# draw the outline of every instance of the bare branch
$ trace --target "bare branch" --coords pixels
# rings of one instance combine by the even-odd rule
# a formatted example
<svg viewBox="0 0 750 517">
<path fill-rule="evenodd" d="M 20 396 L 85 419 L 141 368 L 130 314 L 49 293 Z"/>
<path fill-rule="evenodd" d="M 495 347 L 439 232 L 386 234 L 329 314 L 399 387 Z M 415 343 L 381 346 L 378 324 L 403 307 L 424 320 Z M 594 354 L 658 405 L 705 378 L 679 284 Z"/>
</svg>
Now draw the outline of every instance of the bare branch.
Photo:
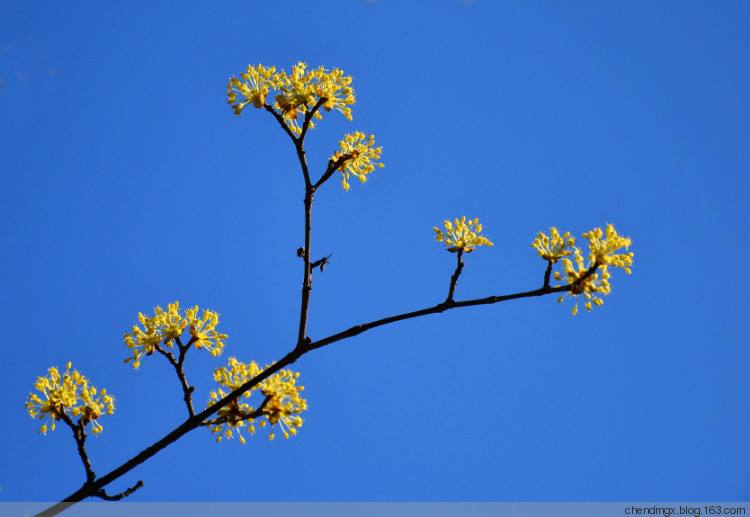
<svg viewBox="0 0 750 517">
<path fill-rule="evenodd" d="M 451 278 L 448 295 L 447 294 L 446 303 L 453 302 L 453 298 L 457 282 L 460 276 L 463 269 L 464 265 L 462 258 L 464 250 L 462 249 L 458 249 L 456 255 L 457 263 L 456 268 Z"/>
<path fill-rule="evenodd" d="M 317 182 L 313 185 L 313 189 L 316 190 L 328 180 L 333 174 L 343 163 L 352 158 L 351 154 L 347 153 L 347 154 L 342 155 L 334 161 L 335 160 L 329 160 L 328 164 L 326 169 Z"/>
<path fill-rule="evenodd" d="M 598 264 L 593 264 L 576 283 L 555 287 L 547 286 L 534 290 L 502 295 L 458 301 L 448 300 L 431 307 L 387 317 L 366 323 L 360 324 L 317 341 L 313 341 L 304 348 L 305 353 L 362 333 L 374 328 L 405 320 L 428 315 L 440 313 L 450 310 L 459 308 L 494 304 L 511 300 L 541 296 L 571 291 L 597 270 Z"/>
<path fill-rule="evenodd" d="M 323 272 L 325 267 L 330 263 L 330 259 L 332 255 L 332 253 L 315 261 L 311 263 L 311 269 L 315 270 L 313 269 L 319 268 L 320 271 Z"/>
<path fill-rule="evenodd" d="M 190 417 L 195 416 L 192 399 L 192 394 L 195 388 L 190 386 L 185 375 L 183 367 L 186 355 L 193 341 L 192 338 L 187 345 L 183 345 L 179 337 L 176 337 L 175 340 L 178 346 L 179 353 L 177 360 L 172 353 L 163 349 L 159 344 L 154 348 L 168 360 L 173 367 L 182 387 L 183 395 L 183 399 Z"/>
<path fill-rule="evenodd" d="M 60 412 L 60 417 L 63 422 L 71 428 L 77 446 L 77 450 L 85 470 L 86 478 L 86 482 L 89 483 L 95 479 L 96 475 L 92 468 L 90 459 L 85 448 L 86 437 L 85 429 L 82 418 L 76 423 L 64 412 Z"/>
<path fill-rule="evenodd" d="M 96 491 L 95 496 L 108 501 L 118 501 L 123 499 L 127 497 L 144 486 L 143 480 L 139 480 L 136 484 L 120 493 L 112 495 L 109 495 L 104 489 L 100 489 Z"/>
<path fill-rule="evenodd" d="M 306 335 L 306 330 L 312 286 L 312 272 L 310 256 L 311 254 L 311 236 L 312 214 L 312 208 L 314 192 L 308 181 L 308 176 L 306 176 L 306 193 L 304 202 L 305 210 L 304 250 L 303 281 L 301 297 L 300 311 L 297 340 L 298 347 L 303 345 Z"/>
</svg>

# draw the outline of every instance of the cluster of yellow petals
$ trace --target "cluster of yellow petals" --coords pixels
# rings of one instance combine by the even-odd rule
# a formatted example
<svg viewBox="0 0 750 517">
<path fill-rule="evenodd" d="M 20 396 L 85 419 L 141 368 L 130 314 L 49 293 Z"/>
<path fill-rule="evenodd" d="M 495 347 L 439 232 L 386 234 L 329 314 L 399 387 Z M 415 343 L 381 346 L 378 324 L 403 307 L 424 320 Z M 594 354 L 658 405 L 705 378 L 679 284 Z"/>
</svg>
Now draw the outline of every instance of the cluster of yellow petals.
<svg viewBox="0 0 750 517">
<path fill-rule="evenodd" d="M 345 134 L 343 139 L 339 142 L 340 149 L 333 154 L 330 159 L 333 162 L 341 160 L 338 170 L 342 173 L 342 186 L 347 192 L 350 188 L 349 180 L 351 176 L 355 177 L 362 183 L 366 183 L 368 175 L 372 173 L 375 169 L 384 167 L 384 163 L 377 161 L 381 159 L 382 147 L 375 147 L 375 137 L 371 134 L 368 139 L 364 133 L 357 131 L 350 134 Z"/>
<path fill-rule="evenodd" d="M 354 91 L 352 87 L 352 78 L 339 69 L 328 70 L 322 67 L 310 70 L 305 62 L 298 62 L 288 74 L 282 70 L 277 72 L 275 67 L 265 67 L 260 64 L 256 66 L 249 65 L 239 78 L 235 77 L 230 78 L 227 87 L 227 101 L 238 116 L 249 103 L 256 108 L 261 108 L 268 104 L 267 99 L 273 89 L 276 93 L 273 106 L 284 118 L 292 131 L 299 135 L 301 131 L 300 119 L 321 100 L 323 110 L 330 111 L 334 109 L 341 112 L 347 120 L 352 121 L 352 112 L 350 106 L 356 103 Z M 315 118 L 323 119 L 319 109 L 315 114 Z"/>
<path fill-rule="evenodd" d="M 479 223 L 478 218 L 468 219 L 464 216 L 459 219 L 457 218 L 452 221 L 446 219 L 443 224 L 445 232 L 438 227 L 434 227 L 435 237 L 435 241 L 444 243 L 449 252 L 456 252 L 460 250 L 470 253 L 477 247 L 482 246 L 492 247 L 494 244 L 486 237 L 479 234 L 483 232 L 483 225 Z"/>
<path fill-rule="evenodd" d="M 551 227 L 549 235 L 541 231 L 537 235 L 532 243 L 532 247 L 536 249 L 539 256 L 551 262 L 555 263 L 562 258 L 571 255 L 571 249 L 575 244 L 575 239 L 569 231 L 561 235 L 556 227 Z"/>
<path fill-rule="evenodd" d="M 107 393 L 106 389 L 97 390 L 86 377 L 76 370 L 71 370 L 72 365 L 69 361 L 66 365 L 66 371 L 61 374 L 57 367 L 49 367 L 47 375 L 38 377 L 33 387 L 38 393 L 30 393 L 25 404 L 27 412 L 32 418 L 50 419 L 50 424 L 44 423 L 40 429 L 41 433 L 46 434 L 48 430 L 54 431 L 56 426 L 55 422 L 66 416 L 72 420 L 78 418 L 83 425 L 91 423 L 93 434 L 98 434 L 104 429 L 97 420 L 103 415 L 113 415 L 115 410 L 113 397 Z"/>
<path fill-rule="evenodd" d="M 180 338 L 185 329 L 189 329 L 190 337 L 188 344 L 194 345 L 196 349 L 204 348 L 214 356 L 219 356 L 222 352 L 228 335 L 218 332 L 216 328 L 219 322 L 219 316 L 217 312 L 205 308 L 200 315 L 198 305 L 186 310 L 180 310 L 179 301 L 167 305 L 166 311 L 159 306 L 155 308 L 153 317 L 138 313 L 138 319 L 141 326 L 134 325 L 130 333 L 124 333 L 124 340 L 133 355 L 124 360 L 136 369 L 140 368 L 142 357 L 152 355 L 160 344 L 172 347 L 175 340 Z"/>
<path fill-rule="evenodd" d="M 580 296 L 584 299 L 584 307 L 588 312 L 595 306 L 600 306 L 604 304 L 603 296 L 611 293 L 611 273 L 608 267 L 618 267 L 630 275 L 635 254 L 627 251 L 632 243 L 631 239 L 617 234 L 616 230 L 612 224 L 608 224 L 604 231 L 598 227 L 582 235 L 588 241 L 589 253 L 587 262 L 581 249 L 575 246 L 575 241 L 569 232 L 560 235 L 556 228 L 551 228 L 549 237 L 541 231 L 531 244 L 542 258 L 553 263 L 560 261 L 562 272 L 554 271 L 554 278 L 559 281 L 565 280 L 565 285 L 571 286 L 571 290 L 557 300 L 561 303 L 568 294 L 577 300 Z M 578 313 L 578 305 L 577 301 L 572 308 L 573 316 Z"/>
<path fill-rule="evenodd" d="M 600 266 L 592 272 L 593 264 L 585 264 L 581 249 L 575 248 L 573 255 L 573 260 L 566 258 L 562 260 L 562 266 L 565 276 L 567 285 L 573 285 L 569 293 L 574 299 L 581 295 L 585 298 L 584 306 L 587 311 L 592 310 L 593 306 L 602 306 L 604 302 L 600 295 L 607 295 L 611 293 L 610 274 L 607 266 Z M 578 310 L 577 300 L 572 309 L 572 314 L 577 316 Z M 555 278 L 560 281 L 563 277 L 559 272 L 555 272 Z M 563 300 L 566 294 L 557 299 L 560 304 Z"/>
<path fill-rule="evenodd" d="M 270 427 L 269 440 L 275 439 L 274 426 L 278 425 L 285 439 L 295 435 L 304 422 L 299 415 L 307 409 L 307 402 L 301 395 L 304 387 L 296 383 L 300 373 L 289 370 L 281 370 L 264 380 L 217 412 L 217 419 L 209 428 L 219 442 L 224 438 L 231 439 L 236 432 L 241 444 L 247 443 L 241 431 L 244 427 L 252 436 L 256 431 L 256 425 L 261 428 Z M 226 367 L 219 368 L 214 371 L 214 380 L 222 386 L 210 393 L 208 405 L 210 406 L 258 375 L 264 370 L 256 362 L 244 363 L 232 357 Z M 257 390 L 264 397 L 258 408 L 252 406 L 246 402 Z"/>
<path fill-rule="evenodd" d="M 247 104 L 251 104 L 256 108 L 261 108 L 265 105 L 267 97 L 271 88 L 275 87 L 276 81 L 276 71 L 275 67 L 265 67 L 261 64 L 255 66 L 249 65 L 246 71 L 240 75 L 240 78 L 233 77 L 229 79 L 227 86 L 227 100 L 230 105 L 236 114 L 239 115 Z M 238 101 L 238 95 L 242 98 Z"/>
<path fill-rule="evenodd" d="M 628 250 L 633 241 L 629 238 L 618 235 L 613 225 L 608 224 L 603 232 L 601 228 L 596 228 L 582 235 L 589 241 L 589 262 L 601 265 L 608 265 L 621 268 L 627 273 L 631 275 L 631 268 L 633 264 L 634 256 L 633 252 L 619 253 L 615 253 L 622 249 Z"/>
</svg>

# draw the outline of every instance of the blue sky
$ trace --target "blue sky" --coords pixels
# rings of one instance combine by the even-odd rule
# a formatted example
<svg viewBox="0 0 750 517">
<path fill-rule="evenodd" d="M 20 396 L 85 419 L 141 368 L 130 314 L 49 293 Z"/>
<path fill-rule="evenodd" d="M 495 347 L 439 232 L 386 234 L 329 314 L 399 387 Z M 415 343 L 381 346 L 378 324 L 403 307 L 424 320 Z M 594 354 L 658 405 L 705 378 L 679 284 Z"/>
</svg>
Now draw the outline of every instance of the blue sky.
<svg viewBox="0 0 750 517">
<path fill-rule="evenodd" d="M 432 227 L 448 216 L 479 216 L 496 247 L 469 255 L 457 296 L 463 298 L 533 289 L 541 283 L 544 266 L 529 245 L 536 231 L 552 225 L 578 233 L 611 222 L 633 239 L 636 262 L 632 277 L 616 273 L 605 306 L 574 318 L 551 297 L 463 310 L 381 328 L 306 356 L 297 364 L 310 406 L 303 429 L 293 440 L 214 443 L 207 432 L 195 431 L 113 486 L 146 481 L 133 500 L 744 500 L 750 498 L 747 291 L 750 106 L 749 5 L 744 2 L 461 2 L 224 2 L 220 4 L 135 2 L 94 8 L 55 3 L 5 2 L 0 17 L 1 210 L 0 301 L 6 340 L 0 394 L 4 412 L 0 500 L 56 499 L 76 489 L 84 479 L 71 438 L 64 428 L 42 438 L 22 407 L 36 375 L 69 360 L 116 396 L 118 410 L 89 448 L 97 471 L 103 474 L 173 428 L 183 417 L 179 387 L 167 363 L 150 358 L 137 373 L 121 362 L 128 355 L 121 338 L 140 312 L 176 300 L 219 310 L 228 340 L 227 355 L 270 363 L 293 346 L 298 310 L 303 187 L 291 144 L 269 115 L 250 109 L 237 119 L 225 104 L 225 80 L 252 62 L 288 68 L 297 61 L 342 68 L 354 77 L 358 100 L 352 124 L 332 115 L 307 138 L 311 166 L 320 171 L 343 132 L 358 129 L 376 134 L 386 167 L 345 193 L 334 180 L 316 196 L 314 254 L 334 253 L 332 266 L 315 279 L 309 332 L 315 339 L 367 320 L 434 304 L 444 296 L 454 259 L 433 242 Z M 186 366 L 201 406 L 213 384 L 209 373 L 224 361 L 196 353 Z"/>
</svg>

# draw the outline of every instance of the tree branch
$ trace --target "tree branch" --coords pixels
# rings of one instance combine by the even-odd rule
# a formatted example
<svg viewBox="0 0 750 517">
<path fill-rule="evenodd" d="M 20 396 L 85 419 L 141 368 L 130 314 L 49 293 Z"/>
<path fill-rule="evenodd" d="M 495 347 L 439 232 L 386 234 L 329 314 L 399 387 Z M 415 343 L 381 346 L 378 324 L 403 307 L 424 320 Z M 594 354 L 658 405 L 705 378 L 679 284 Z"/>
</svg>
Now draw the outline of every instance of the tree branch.
<svg viewBox="0 0 750 517">
<path fill-rule="evenodd" d="M 162 438 L 158 440 L 115 469 L 67 496 L 64 500 L 43 511 L 39 516 L 53 516 L 63 511 L 73 503 L 95 495 L 98 490 L 119 478 L 202 424 L 208 418 L 237 399 L 247 391 L 253 388 L 272 375 L 295 362 L 306 353 L 363 333 L 374 328 L 405 320 L 465 307 L 493 304 L 511 300 L 571 291 L 575 285 L 594 273 L 598 265 L 594 264 L 581 278 L 577 283 L 554 287 L 544 287 L 535 290 L 496 296 L 459 301 L 443 302 L 431 307 L 388 317 L 355 326 L 317 341 L 298 346 L 264 371 L 203 411 L 188 419 Z"/>
<path fill-rule="evenodd" d="M 550 277 L 553 265 L 554 264 L 552 260 L 547 260 L 547 265 L 544 276 L 544 281 L 543 286 L 545 287 L 549 287 L 550 285 Z"/>
<path fill-rule="evenodd" d="M 129 496 L 133 493 L 144 486 L 143 480 L 139 480 L 136 484 L 120 493 L 112 495 L 109 495 L 104 489 L 100 489 L 96 491 L 95 495 L 100 498 L 104 500 L 111 501 L 118 501 L 123 499 Z"/>
<path fill-rule="evenodd" d="M 317 182 L 313 185 L 313 189 L 316 190 L 330 178 L 333 174 L 343 163 L 352 158 L 352 154 L 346 153 L 348 154 L 341 155 L 338 159 L 334 160 L 329 160 L 328 164 L 326 169 Z"/>
<path fill-rule="evenodd" d="M 307 323 L 312 286 L 311 247 L 312 204 L 313 204 L 314 191 L 308 182 L 306 189 L 306 193 L 304 201 L 305 210 L 304 253 L 303 259 L 304 263 L 303 268 L 303 281 L 301 297 L 300 311 L 297 340 L 297 346 L 302 346 L 305 340 Z"/>
<path fill-rule="evenodd" d="M 317 268 L 319 268 L 322 273 L 324 269 L 330 262 L 330 258 L 332 255 L 332 253 L 319 259 L 311 263 L 311 269 L 313 270 Z"/>
<path fill-rule="evenodd" d="M 464 250 L 462 249 L 458 249 L 456 254 L 457 262 L 456 268 L 451 278 L 449 290 L 445 303 L 453 302 L 453 298 L 457 282 L 462 272 L 464 265 L 462 258 Z"/>
<path fill-rule="evenodd" d="M 190 417 L 194 416 L 194 409 L 192 399 L 192 394 L 195 388 L 190 386 L 186 378 L 183 367 L 186 355 L 191 345 L 192 341 L 184 346 L 178 336 L 175 340 L 178 346 L 179 352 L 177 360 L 172 353 L 163 349 L 160 345 L 155 346 L 156 351 L 165 357 L 173 367 L 181 384 L 183 392 L 183 399 Z"/>
<path fill-rule="evenodd" d="M 92 468 L 90 459 L 85 448 L 86 435 L 84 426 L 81 419 L 76 423 L 64 412 L 60 412 L 60 417 L 64 423 L 68 425 L 72 430 L 78 453 L 84 467 L 86 476 L 86 483 L 89 483 L 95 479 L 96 475 Z"/>
</svg>

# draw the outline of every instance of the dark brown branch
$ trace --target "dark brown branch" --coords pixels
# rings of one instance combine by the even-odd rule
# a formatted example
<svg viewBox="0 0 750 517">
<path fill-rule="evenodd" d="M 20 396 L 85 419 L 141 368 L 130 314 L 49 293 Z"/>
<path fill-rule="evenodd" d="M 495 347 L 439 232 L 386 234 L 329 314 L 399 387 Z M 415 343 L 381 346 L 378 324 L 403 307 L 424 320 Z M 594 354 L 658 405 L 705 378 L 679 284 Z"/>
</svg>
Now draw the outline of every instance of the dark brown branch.
<svg viewBox="0 0 750 517">
<path fill-rule="evenodd" d="M 464 265 L 462 258 L 464 250 L 459 248 L 456 253 L 457 264 L 454 272 L 451 277 L 448 295 L 447 295 L 445 303 L 453 302 L 454 298 L 454 294 L 457 282 L 462 272 Z"/>
<path fill-rule="evenodd" d="M 183 366 L 187 352 L 192 344 L 192 340 L 184 347 L 178 336 L 175 338 L 179 351 L 178 359 L 170 352 L 165 350 L 159 345 L 155 346 L 156 351 L 165 357 L 173 367 L 177 376 L 180 381 L 183 393 L 183 399 L 190 417 L 194 416 L 194 409 L 192 399 L 192 394 L 195 388 L 190 386 L 185 375 Z"/>
<path fill-rule="evenodd" d="M 576 283 L 555 287 L 547 286 L 534 290 L 510 294 L 458 301 L 446 301 L 431 307 L 388 317 L 351 327 L 348 329 L 311 343 L 304 348 L 305 353 L 362 333 L 374 328 L 409 319 L 443 312 L 454 309 L 482 305 L 488 305 L 518 299 L 527 298 L 572 291 L 597 270 L 599 264 L 593 264 Z"/>
<path fill-rule="evenodd" d="M 550 285 L 550 277 L 553 265 L 554 264 L 552 260 L 547 260 L 547 265 L 544 276 L 544 281 L 543 286 L 545 287 L 549 287 Z"/>
<path fill-rule="evenodd" d="M 568 285 L 564 286 L 541 288 L 535 290 L 503 295 L 460 301 L 446 301 L 431 307 L 388 317 L 351 327 L 348 329 L 311 343 L 305 348 L 305 352 L 323 347 L 341 340 L 358 335 L 374 328 L 405 320 L 428 315 L 441 313 L 453 309 L 481 305 L 487 305 L 517 299 L 541 296 L 545 295 L 570 291 L 573 286 Z"/>
<path fill-rule="evenodd" d="M 100 489 L 96 491 L 95 496 L 108 501 L 118 501 L 123 499 L 129 496 L 136 491 L 143 487 L 144 484 L 142 480 L 139 480 L 136 484 L 120 493 L 112 495 L 109 495 L 104 489 Z"/>
<path fill-rule="evenodd" d="M 86 476 L 86 482 L 89 483 L 95 479 L 96 475 L 92 468 L 90 459 L 85 448 L 86 436 L 85 429 L 82 418 L 76 423 L 65 413 L 61 411 L 60 417 L 64 423 L 70 427 L 73 433 L 74 439 L 76 443 L 78 453 L 84 467 Z"/>
<path fill-rule="evenodd" d="M 317 182 L 313 185 L 313 189 L 316 190 L 328 180 L 334 173 L 338 169 L 343 165 L 343 163 L 352 158 L 351 154 L 348 153 L 341 156 L 335 160 L 329 160 L 328 164 L 326 169 Z"/>
<path fill-rule="evenodd" d="M 312 261 L 311 268 L 313 270 L 319 267 L 319 269 L 322 273 L 324 269 L 330 262 L 330 258 L 333 254 L 330 254 L 326 256 L 313 262 Z"/>
<path fill-rule="evenodd" d="M 314 190 L 310 187 L 308 182 L 304 201 L 305 213 L 304 248 L 305 252 L 303 258 L 304 262 L 303 269 L 303 281 L 301 297 L 300 311 L 297 341 L 297 347 L 302 346 L 305 340 L 307 323 L 312 285 L 312 270 L 310 257 L 312 213 L 312 207 L 314 194 Z"/>
</svg>

